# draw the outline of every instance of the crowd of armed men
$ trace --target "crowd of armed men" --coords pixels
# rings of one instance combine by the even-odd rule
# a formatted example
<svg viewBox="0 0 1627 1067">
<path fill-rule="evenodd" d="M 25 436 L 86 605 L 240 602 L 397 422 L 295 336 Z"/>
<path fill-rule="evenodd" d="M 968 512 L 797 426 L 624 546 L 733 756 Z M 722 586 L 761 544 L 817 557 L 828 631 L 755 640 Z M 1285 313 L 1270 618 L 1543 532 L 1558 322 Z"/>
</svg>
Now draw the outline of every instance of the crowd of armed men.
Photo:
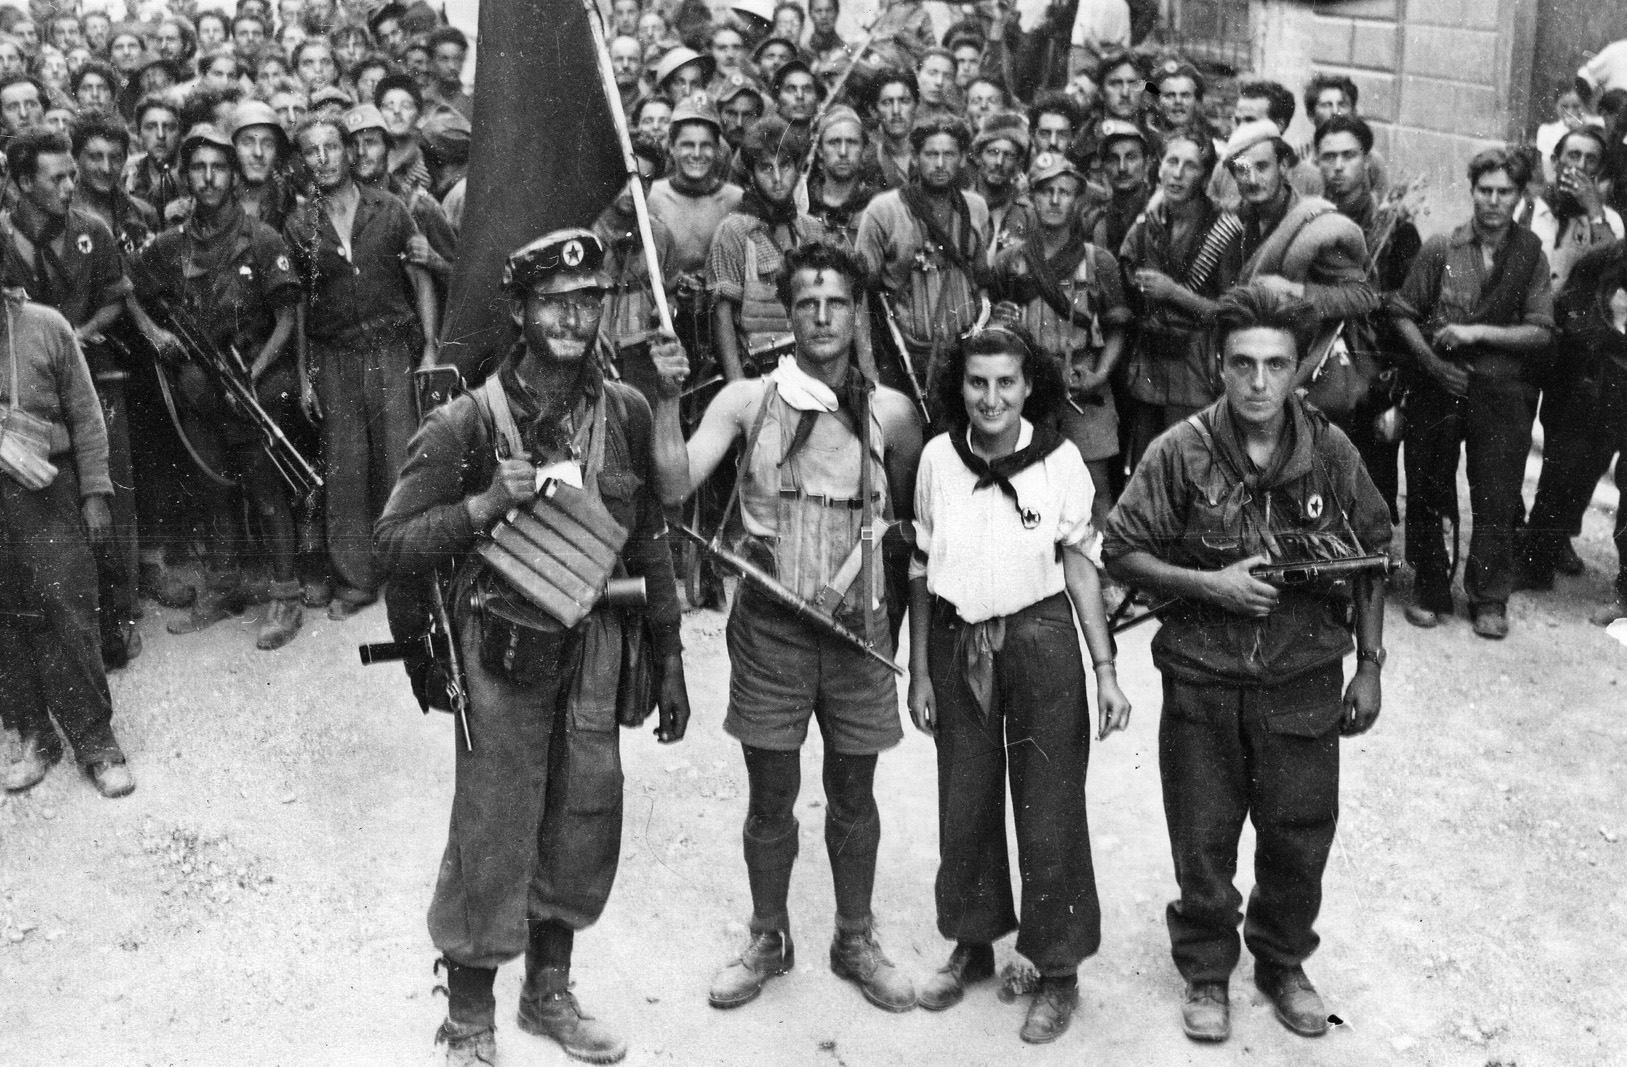
<svg viewBox="0 0 1627 1067">
<path fill-rule="evenodd" d="M 659 711 L 659 740 L 680 741 L 688 722 L 680 607 L 723 607 L 723 572 L 742 575 L 729 609 L 726 732 L 739 741 L 750 791 L 741 845 L 753 909 L 748 944 L 712 980 L 710 1003 L 739 1008 L 795 965 L 787 891 L 798 848 L 799 755 L 812 719 L 825 737 L 826 842 L 836 901 L 830 968 L 883 1010 L 948 1009 L 994 971 L 993 944 L 1011 932 L 1038 975 L 1020 1037 L 1039 1044 L 1063 1034 L 1078 1004 L 1077 971 L 1101 940 L 1083 789 L 1090 745 L 1129 723 L 1110 631 L 1138 604 L 1161 620 L 1151 654 L 1164 679 L 1158 755 L 1179 897 L 1166 912 L 1190 1038 L 1228 1038 L 1228 980 L 1247 944 L 1258 984 L 1290 1031 L 1323 1034 L 1328 1011 L 1305 973 L 1337 811 L 1340 737 L 1365 731 L 1379 714 L 1385 579 L 1404 461 L 1411 625 L 1433 628 L 1453 616 L 1459 455 L 1466 450 L 1473 526 L 1463 584 L 1475 635 L 1506 637 L 1509 595 L 1579 565 L 1571 545 L 1596 482 L 1627 435 L 1627 269 L 1603 129 L 1578 100 L 1547 149 L 1488 147 L 1468 163 L 1471 221 L 1421 241 L 1404 160 L 1381 159 L 1350 80 L 1319 75 L 1302 93 L 1315 136 L 1289 143 L 1300 96 L 1277 82 L 1243 80 L 1229 109 L 1215 107 L 1204 72 L 1177 55 L 1136 49 L 1146 5 L 1087 0 L 1061 25 L 1045 5 L 985 6 L 939 35 L 918 0 L 890 2 L 858 41 L 837 34 L 837 1 L 609 6 L 606 63 L 631 129 L 660 277 L 654 278 L 630 188 L 587 225 L 535 237 L 511 252 L 501 282 L 518 339 L 449 403 L 415 412 L 413 371 L 437 367 L 439 322 L 461 222 L 472 103 L 460 80 L 468 42 L 424 5 L 241 0 L 231 13 L 179 4 L 127 25 L 66 5 L 0 9 L 0 108 L 8 182 L 0 232 L 6 347 L 0 667 L 21 749 L 3 784 L 25 791 L 71 752 L 104 796 L 135 788 L 115 735 L 106 673 L 138 653 L 141 600 L 172 609 L 169 632 L 190 633 L 263 604 L 258 648 L 285 647 L 311 608 L 343 621 L 389 593 L 392 629 L 442 626 L 442 645 L 413 672 L 419 700 L 458 710 L 456 798 L 429 921 L 450 997 L 436 1047 L 457 1064 L 494 1060 L 496 967 L 526 957 L 518 1025 L 593 1063 L 619 1060 L 626 1044 L 569 992 L 573 937 L 602 913 L 619 857 L 622 779 L 616 729 Z M 881 823 L 872 784 L 878 754 L 901 741 L 899 675 L 910 717 L 938 749 L 940 856 L 934 907 L 951 953 L 919 989 L 882 951 L 870 906 Z M 616 535 L 592 580 L 643 579 L 639 609 L 598 601 L 566 621 L 492 559 L 558 517 Z M 1528 516 L 1521 485 L 1540 396 L 1548 457 Z M 1256 825 L 1256 885 L 1246 907 L 1232 882 L 1243 820 Z M 1022 894 L 1014 898 L 1004 820 L 1009 778 Z M 1627 616 L 1624 579 L 1596 622 Z M 907 619 L 909 669 L 893 661 Z M 681 528 L 707 548 L 677 551 Z"/>
</svg>

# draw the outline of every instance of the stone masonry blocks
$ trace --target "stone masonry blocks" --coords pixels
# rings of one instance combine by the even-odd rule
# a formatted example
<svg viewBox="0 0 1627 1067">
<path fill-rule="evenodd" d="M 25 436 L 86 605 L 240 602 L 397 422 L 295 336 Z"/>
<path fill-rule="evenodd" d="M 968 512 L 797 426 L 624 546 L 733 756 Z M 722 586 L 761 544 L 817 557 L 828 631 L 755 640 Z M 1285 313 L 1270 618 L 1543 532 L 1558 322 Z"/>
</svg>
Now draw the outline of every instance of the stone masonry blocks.
<svg viewBox="0 0 1627 1067">
<path fill-rule="evenodd" d="M 1492 31 L 1409 25 L 1405 31 L 1406 73 L 1417 76 L 1493 85 L 1496 75 L 1497 33 Z"/>
<path fill-rule="evenodd" d="M 1312 39 L 1312 58 L 1314 62 L 1341 65 L 1353 64 L 1353 43 L 1357 24 L 1349 19 L 1318 18 L 1314 20 Z"/>
</svg>

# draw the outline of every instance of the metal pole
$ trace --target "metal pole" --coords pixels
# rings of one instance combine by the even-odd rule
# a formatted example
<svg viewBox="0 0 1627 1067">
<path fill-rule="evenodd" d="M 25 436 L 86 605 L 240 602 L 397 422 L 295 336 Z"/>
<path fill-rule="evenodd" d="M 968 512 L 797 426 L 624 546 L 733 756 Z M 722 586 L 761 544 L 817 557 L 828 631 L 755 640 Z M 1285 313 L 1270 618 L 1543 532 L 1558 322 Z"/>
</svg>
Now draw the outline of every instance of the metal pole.
<svg viewBox="0 0 1627 1067">
<path fill-rule="evenodd" d="M 661 266 L 656 252 L 647 203 L 632 144 L 610 63 L 607 44 L 594 0 L 583 0 L 583 5 L 594 43 L 601 83 L 621 147 L 628 178 L 628 187 L 634 206 L 653 296 L 663 333 L 671 338 L 676 334 L 662 279 Z"/>
</svg>

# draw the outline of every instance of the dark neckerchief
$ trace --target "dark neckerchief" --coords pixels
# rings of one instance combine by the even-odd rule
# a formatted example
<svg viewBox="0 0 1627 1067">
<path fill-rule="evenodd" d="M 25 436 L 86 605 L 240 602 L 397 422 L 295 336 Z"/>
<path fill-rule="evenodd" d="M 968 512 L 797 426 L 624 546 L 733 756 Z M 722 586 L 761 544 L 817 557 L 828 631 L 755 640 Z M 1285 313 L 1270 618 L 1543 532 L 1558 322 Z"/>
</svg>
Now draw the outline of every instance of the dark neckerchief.
<svg viewBox="0 0 1627 1067">
<path fill-rule="evenodd" d="M 977 263 L 975 235 L 966 198 L 958 189 L 948 189 L 944 197 L 958 226 L 953 226 L 948 230 L 939 222 L 930 195 L 918 178 L 913 178 L 899 190 L 902 202 L 926 231 L 928 240 L 960 270 L 975 282 L 981 283 L 981 272 Z M 958 235 L 951 233 L 952 229 L 958 229 Z"/>
<path fill-rule="evenodd" d="M 963 425 L 949 429 L 948 435 L 956 453 L 964 464 L 977 478 L 973 491 L 995 485 L 1009 500 L 1021 515 L 1022 506 L 1011 480 L 1019 472 L 1042 461 L 1059 447 L 1065 439 L 1057 431 L 1050 420 L 1043 419 L 1033 424 L 1033 434 L 1028 445 L 1009 454 L 990 461 L 976 454 L 970 447 L 967 427 Z"/>
<path fill-rule="evenodd" d="M 603 389 L 603 372 L 596 354 L 591 349 L 584 355 L 577 379 L 564 396 L 543 396 L 519 376 L 517 369 L 525 354 L 525 344 L 520 340 L 510 351 L 499 372 L 515 421 L 520 426 L 523 442 L 535 461 L 540 464 L 570 458 L 570 448 L 573 443 L 572 423 L 581 427 L 583 413 L 592 409 Z"/>
<path fill-rule="evenodd" d="M 1024 261 L 1028 268 L 1027 275 L 1017 281 L 1014 294 L 1020 303 L 1026 304 L 1036 297 L 1042 298 L 1057 315 L 1074 327 L 1089 328 L 1090 316 L 1080 314 L 1062 289 L 1062 279 L 1071 277 L 1090 250 L 1090 241 L 1081 226 L 1073 225 L 1065 243 L 1055 256 L 1047 257 L 1044 253 L 1043 235 L 1038 226 L 1029 231 L 1022 247 Z"/>
<path fill-rule="evenodd" d="M 52 244 L 66 233 L 67 216 L 57 217 L 36 211 L 13 213 L 13 222 L 19 232 L 33 245 L 35 284 L 32 288 L 40 290 L 31 294 L 36 301 L 56 308 L 64 294 L 58 288 L 66 282 L 66 271 Z M 41 220 L 36 228 L 31 228 L 26 220 L 29 215 Z"/>
<path fill-rule="evenodd" d="M 765 199 L 753 184 L 744 191 L 741 200 L 734 210 L 742 214 L 757 218 L 767 225 L 771 233 L 776 226 L 786 226 L 790 231 L 791 246 L 796 246 L 798 236 L 796 232 L 795 224 L 798 214 L 795 199 L 791 198 L 780 204 L 775 204 Z"/>
</svg>

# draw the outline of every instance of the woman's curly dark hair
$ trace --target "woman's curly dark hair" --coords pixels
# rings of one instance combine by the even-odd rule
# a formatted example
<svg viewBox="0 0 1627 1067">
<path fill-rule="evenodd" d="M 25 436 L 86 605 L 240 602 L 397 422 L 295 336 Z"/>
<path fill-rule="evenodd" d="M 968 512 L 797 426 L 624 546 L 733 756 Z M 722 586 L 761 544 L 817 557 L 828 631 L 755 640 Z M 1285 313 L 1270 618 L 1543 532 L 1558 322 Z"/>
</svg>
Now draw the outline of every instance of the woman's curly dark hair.
<svg viewBox="0 0 1627 1067">
<path fill-rule="evenodd" d="M 966 429 L 969 419 L 962 393 L 962 384 L 968 359 L 973 356 L 1010 355 L 1020 357 L 1022 373 L 1033 389 L 1023 408 L 1022 416 L 1035 425 L 1059 414 L 1067 394 L 1060 361 L 1041 350 L 1026 327 L 1022 325 L 1013 305 L 1000 305 L 995 309 L 989 326 L 962 339 L 960 343 L 945 350 L 944 356 L 932 371 L 928 388 L 930 404 L 938 426 L 959 433 Z"/>
</svg>

